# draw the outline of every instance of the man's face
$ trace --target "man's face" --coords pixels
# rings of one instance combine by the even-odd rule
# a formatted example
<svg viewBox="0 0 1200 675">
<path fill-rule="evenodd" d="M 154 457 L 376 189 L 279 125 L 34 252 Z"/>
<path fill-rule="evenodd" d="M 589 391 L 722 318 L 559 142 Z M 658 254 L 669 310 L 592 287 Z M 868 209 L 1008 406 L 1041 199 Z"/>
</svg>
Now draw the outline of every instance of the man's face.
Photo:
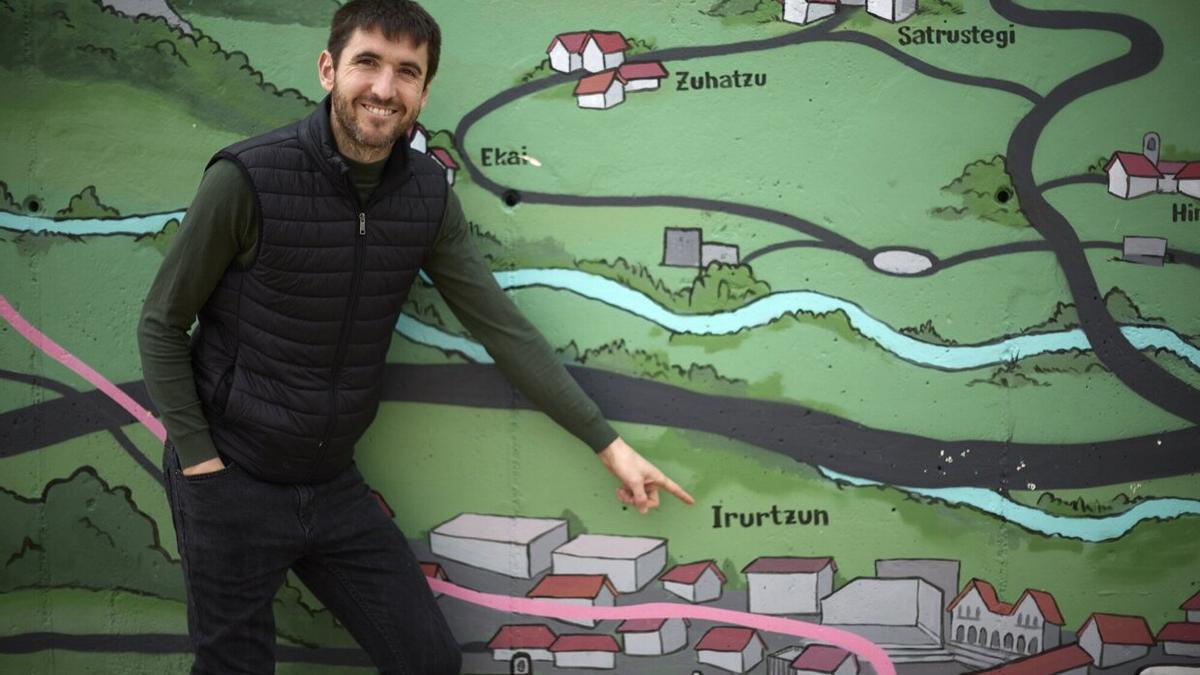
<svg viewBox="0 0 1200 675">
<path fill-rule="evenodd" d="M 331 93 L 334 133 L 341 152 L 350 158 L 362 161 L 374 161 L 387 156 L 393 145 L 412 125 L 425 103 L 428 95 L 426 76 L 428 57 L 426 45 L 415 47 L 411 39 L 403 37 L 395 41 L 386 39 L 380 31 L 358 29 L 350 36 L 336 64 L 328 51 L 322 52 L 318 63 L 320 79 L 325 90 Z"/>
</svg>

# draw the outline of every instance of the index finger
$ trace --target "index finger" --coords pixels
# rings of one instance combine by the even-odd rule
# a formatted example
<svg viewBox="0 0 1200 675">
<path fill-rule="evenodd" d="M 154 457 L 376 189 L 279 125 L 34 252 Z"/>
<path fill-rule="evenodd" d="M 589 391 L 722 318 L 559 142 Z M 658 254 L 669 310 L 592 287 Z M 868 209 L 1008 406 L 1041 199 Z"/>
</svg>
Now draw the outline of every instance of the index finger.
<svg viewBox="0 0 1200 675">
<path fill-rule="evenodd" d="M 662 482 L 662 487 L 669 492 L 685 503 L 691 505 L 695 503 L 695 499 L 687 492 L 672 480 L 664 475 Z"/>
</svg>

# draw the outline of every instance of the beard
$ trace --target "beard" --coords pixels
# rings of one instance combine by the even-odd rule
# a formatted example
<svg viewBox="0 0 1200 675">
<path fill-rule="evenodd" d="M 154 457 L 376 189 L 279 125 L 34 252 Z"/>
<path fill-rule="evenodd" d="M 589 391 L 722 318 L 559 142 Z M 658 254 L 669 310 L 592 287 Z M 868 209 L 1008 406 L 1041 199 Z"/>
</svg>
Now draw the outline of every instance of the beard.
<svg viewBox="0 0 1200 675">
<path fill-rule="evenodd" d="M 334 122 L 342 131 L 346 140 L 352 143 L 356 151 L 348 154 L 363 155 L 373 155 L 389 150 L 401 137 L 405 135 L 415 116 L 401 102 L 389 103 L 371 97 L 361 98 L 362 103 L 388 108 L 394 108 L 398 111 L 389 120 L 369 121 L 364 119 L 355 100 L 341 92 L 335 83 L 331 93 Z"/>
</svg>

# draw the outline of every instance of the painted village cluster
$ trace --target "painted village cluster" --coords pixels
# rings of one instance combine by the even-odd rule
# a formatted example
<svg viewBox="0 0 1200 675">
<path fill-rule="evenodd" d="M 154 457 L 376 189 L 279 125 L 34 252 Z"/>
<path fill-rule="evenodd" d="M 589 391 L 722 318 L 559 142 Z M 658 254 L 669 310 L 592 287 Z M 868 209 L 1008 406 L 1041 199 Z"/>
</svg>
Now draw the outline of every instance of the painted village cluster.
<svg viewBox="0 0 1200 675">
<path fill-rule="evenodd" d="M 484 591 L 523 580 L 527 597 L 587 607 L 615 607 L 663 600 L 733 609 L 766 616 L 785 616 L 858 634 L 883 648 L 893 664 L 953 664 L 964 670 L 1001 675 L 1089 675 L 1117 666 L 1190 663 L 1200 670 L 1200 592 L 1180 600 L 1180 620 L 1167 623 L 1154 635 L 1143 617 L 1094 611 L 1076 627 L 1068 626 L 1051 590 L 1025 589 L 1013 600 L 1003 601 L 993 584 L 975 577 L 963 581 L 960 561 L 932 559 L 882 559 L 875 562 L 875 576 L 834 583 L 838 567 L 834 557 L 759 556 L 741 569 L 745 590 L 726 590 L 729 579 L 714 559 L 668 565 L 668 540 L 660 538 L 583 533 L 570 537 L 568 520 L 463 513 L 429 531 L 429 559 L 421 564 L 426 575 Z M 854 675 L 871 672 L 852 651 L 816 641 L 763 633 L 750 628 L 677 618 L 647 619 L 602 622 L 591 619 L 512 621 L 495 626 L 486 643 L 487 657 L 511 664 L 511 673 L 533 673 L 539 661 L 563 669 L 605 669 L 623 673 L 645 657 L 676 656 L 672 661 L 654 661 L 658 668 L 708 667 L 730 673 L 766 672 L 770 675 Z M 471 628 L 487 632 L 491 625 Z"/>
</svg>

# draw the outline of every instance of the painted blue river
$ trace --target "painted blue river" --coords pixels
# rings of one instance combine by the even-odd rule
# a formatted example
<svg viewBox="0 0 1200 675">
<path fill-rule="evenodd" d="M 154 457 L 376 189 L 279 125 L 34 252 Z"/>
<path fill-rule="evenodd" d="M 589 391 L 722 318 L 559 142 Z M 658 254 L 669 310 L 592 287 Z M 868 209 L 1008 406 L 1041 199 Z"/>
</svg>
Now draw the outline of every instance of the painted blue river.
<svg viewBox="0 0 1200 675">
<path fill-rule="evenodd" d="M 765 324 L 796 311 L 822 314 L 842 310 L 857 331 L 889 352 L 914 363 L 949 370 L 978 368 L 1056 350 L 1091 349 L 1085 335 L 1079 329 L 1013 337 L 987 344 L 947 346 L 925 343 L 892 328 L 849 301 L 812 291 L 789 291 L 773 293 L 736 310 L 705 315 L 679 315 L 655 303 L 647 296 L 610 279 L 577 270 L 549 269 L 527 269 L 495 273 L 499 285 L 507 290 L 540 287 L 569 292 L 616 307 L 676 333 L 722 335 Z M 1161 498 L 1144 500 L 1123 513 L 1100 517 L 1069 517 L 1053 515 L 1012 501 L 993 491 L 979 488 L 897 488 L 955 504 L 969 505 L 1038 532 L 1098 542 L 1122 536 L 1142 520 L 1200 514 L 1200 500 Z M 45 231 L 77 235 L 156 233 L 171 218 L 182 219 L 183 211 L 126 218 L 57 221 L 0 212 L 0 227 L 26 231 Z M 395 330 L 414 342 L 457 353 L 480 364 L 493 362 L 481 344 L 403 315 Z M 1144 326 L 1122 326 L 1122 332 L 1136 348 L 1166 349 L 1200 367 L 1200 350 L 1168 328 Z M 825 476 L 859 486 L 879 485 L 873 481 L 851 477 L 822 468 Z"/>
<path fill-rule="evenodd" d="M 1054 515 L 1009 499 L 994 491 L 981 488 L 960 487 L 954 488 L 930 488 L 896 487 L 896 489 L 941 500 L 953 505 L 968 505 L 997 516 L 1036 532 L 1096 542 L 1119 538 L 1142 521 L 1150 519 L 1166 519 L 1186 515 L 1200 515 L 1200 500 L 1173 498 L 1151 498 L 1140 502 L 1125 512 L 1107 516 L 1083 516 L 1075 517 Z M 856 486 L 880 486 L 878 482 L 845 475 L 823 467 L 818 467 L 826 477 Z"/>
</svg>

